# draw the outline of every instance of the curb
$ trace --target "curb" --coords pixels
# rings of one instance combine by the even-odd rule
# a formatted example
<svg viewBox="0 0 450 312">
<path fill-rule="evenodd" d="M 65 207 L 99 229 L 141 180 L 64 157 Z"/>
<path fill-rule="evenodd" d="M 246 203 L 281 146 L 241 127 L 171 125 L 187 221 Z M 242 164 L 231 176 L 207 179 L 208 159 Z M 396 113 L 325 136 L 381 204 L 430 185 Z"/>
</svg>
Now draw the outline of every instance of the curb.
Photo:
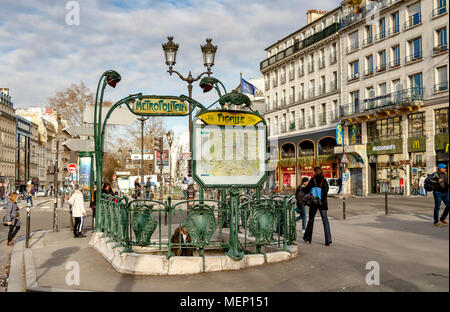
<svg viewBox="0 0 450 312">
<path fill-rule="evenodd" d="M 17 242 L 13 248 L 11 256 L 10 272 L 9 274 L 7 292 L 90 292 L 92 291 L 67 288 L 57 288 L 49 286 L 39 286 L 36 279 L 37 275 L 36 272 L 34 259 L 31 248 L 24 248 L 25 241 L 23 235 L 18 240 L 21 242 Z M 44 231 L 40 231 L 33 233 L 46 232 L 52 232 L 49 230 Z"/>
</svg>

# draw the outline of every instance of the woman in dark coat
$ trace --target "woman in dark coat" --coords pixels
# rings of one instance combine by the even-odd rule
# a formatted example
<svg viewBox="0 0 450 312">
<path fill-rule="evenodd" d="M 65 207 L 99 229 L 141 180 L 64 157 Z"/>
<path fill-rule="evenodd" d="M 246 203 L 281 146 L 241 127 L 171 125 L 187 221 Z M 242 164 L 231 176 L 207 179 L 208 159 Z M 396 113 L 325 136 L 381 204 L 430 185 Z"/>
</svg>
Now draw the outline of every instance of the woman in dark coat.
<svg viewBox="0 0 450 312">
<path fill-rule="evenodd" d="M 317 210 L 319 210 L 322 220 L 324 228 L 325 240 L 325 245 L 328 246 L 332 243 L 330 228 L 327 213 L 328 208 L 327 197 L 329 187 L 327 182 L 320 167 L 316 166 L 314 170 L 315 177 L 311 178 L 305 190 L 306 194 L 310 194 L 311 190 L 315 187 L 321 187 L 321 205 L 310 204 L 309 218 L 306 230 L 303 239 L 306 243 L 311 243 L 314 224 L 314 220 Z"/>
<path fill-rule="evenodd" d="M 8 238 L 7 245 L 10 246 L 14 246 L 14 238 L 20 229 L 20 216 L 19 211 L 20 207 L 16 203 L 18 195 L 17 193 L 12 193 L 9 198 L 7 202 L 6 209 L 6 213 L 3 220 L 5 226 L 9 226 Z"/>
</svg>

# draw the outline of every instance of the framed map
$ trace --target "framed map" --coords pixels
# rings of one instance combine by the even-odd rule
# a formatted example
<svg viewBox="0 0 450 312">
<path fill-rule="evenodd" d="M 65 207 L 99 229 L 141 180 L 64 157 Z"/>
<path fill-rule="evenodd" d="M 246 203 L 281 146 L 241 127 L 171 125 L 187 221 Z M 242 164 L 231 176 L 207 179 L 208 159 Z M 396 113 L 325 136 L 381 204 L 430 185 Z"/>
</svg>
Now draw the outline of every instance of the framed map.
<svg viewBox="0 0 450 312">
<path fill-rule="evenodd" d="M 223 187 L 234 185 L 241 187 L 254 187 L 259 185 L 265 181 L 267 175 L 266 130 L 266 126 L 262 124 L 255 126 L 229 126 L 207 125 L 194 125 L 193 150 L 194 176 L 199 183 L 206 187 Z"/>
</svg>

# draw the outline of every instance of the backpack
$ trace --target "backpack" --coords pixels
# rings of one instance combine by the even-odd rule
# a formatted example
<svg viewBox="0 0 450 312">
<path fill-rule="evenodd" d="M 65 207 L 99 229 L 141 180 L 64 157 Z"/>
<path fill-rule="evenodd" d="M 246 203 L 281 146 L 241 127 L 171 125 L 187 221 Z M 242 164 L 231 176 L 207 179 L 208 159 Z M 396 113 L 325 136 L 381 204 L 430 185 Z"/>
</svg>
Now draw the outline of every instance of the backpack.
<svg viewBox="0 0 450 312">
<path fill-rule="evenodd" d="M 424 189 L 428 192 L 429 192 L 433 191 L 438 184 L 438 180 L 436 180 L 436 178 L 435 174 L 429 174 L 425 180 L 424 183 Z"/>
<path fill-rule="evenodd" d="M 314 183 L 316 186 L 311 189 L 310 196 L 311 200 L 310 203 L 315 206 L 321 206 L 322 204 L 322 191 L 321 187 L 323 182 L 323 178 L 319 186 L 317 188 L 316 180 L 314 177 Z"/>
<path fill-rule="evenodd" d="M 307 196 L 303 193 L 302 189 L 302 185 L 299 185 L 296 190 L 295 197 L 297 202 L 300 203 L 304 202 L 305 200 L 305 196 Z"/>
</svg>

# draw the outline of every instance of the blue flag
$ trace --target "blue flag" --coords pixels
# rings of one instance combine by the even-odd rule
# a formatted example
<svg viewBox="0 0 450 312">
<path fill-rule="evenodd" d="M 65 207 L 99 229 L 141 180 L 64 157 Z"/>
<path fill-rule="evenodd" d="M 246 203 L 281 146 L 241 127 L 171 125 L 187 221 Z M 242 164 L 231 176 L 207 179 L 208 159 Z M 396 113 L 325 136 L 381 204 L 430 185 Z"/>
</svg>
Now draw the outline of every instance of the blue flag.
<svg viewBox="0 0 450 312">
<path fill-rule="evenodd" d="M 241 93 L 246 93 L 250 94 L 255 95 L 255 93 L 257 89 L 256 87 L 242 78 L 241 79 Z"/>
</svg>

